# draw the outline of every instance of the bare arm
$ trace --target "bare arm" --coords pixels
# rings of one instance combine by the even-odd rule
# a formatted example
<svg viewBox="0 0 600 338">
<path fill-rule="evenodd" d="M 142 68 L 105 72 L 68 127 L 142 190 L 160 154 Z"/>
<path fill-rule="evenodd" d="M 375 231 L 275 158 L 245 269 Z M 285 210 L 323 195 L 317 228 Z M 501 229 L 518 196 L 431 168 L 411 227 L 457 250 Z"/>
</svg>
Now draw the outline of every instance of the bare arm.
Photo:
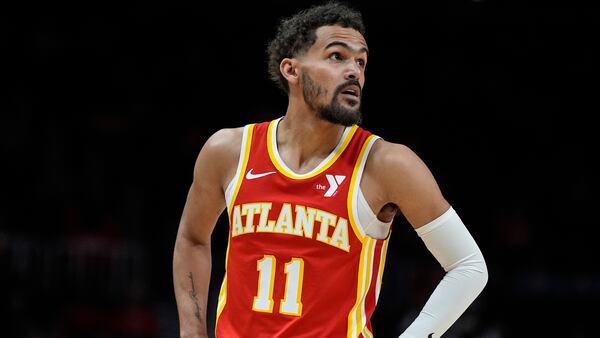
<svg viewBox="0 0 600 338">
<path fill-rule="evenodd" d="M 224 192 L 228 182 L 234 174 L 239 152 L 242 132 L 242 128 L 222 130 L 212 135 L 203 147 L 195 163 L 193 182 L 189 190 L 180 222 L 174 249 L 173 262 L 173 279 L 179 319 L 181 337 L 207 337 L 206 311 L 211 269 L 211 235 L 218 219 L 226 206 Z"/>
<path fill-rule="evenodd" d="M 381 210 L 387 205 L 394 205 L 415 229 L 424 225 L 446 211 L 450 206 L 443 196 L 431 172 L 420 158 L 410 149 L 404 145 L 391 143 L 380 139 L 375 143 L 367 161 L 363 178 L 361 184 L 361 188 L 367 200 L 375 212 Z"/>
<path fill-rule="evenodd" d="M 408 147 L 381 141 L 377 147 L 374 146 L 370 162 L 368 162 L 361 187 L 369 187 L 369 194 L 374 200 L 374 205 L 395 205 L 411 224 L 428 249 L 447 273 L 432 293 L 419 315 L 402 334 L 400 338 L 441 337 L 462 314 L 479 294 L 487 282 L 488 277 L 486 264 L 480 249 L 456 212 L 444 198 L 432 174 L 423 162 Z"/>
</svg>

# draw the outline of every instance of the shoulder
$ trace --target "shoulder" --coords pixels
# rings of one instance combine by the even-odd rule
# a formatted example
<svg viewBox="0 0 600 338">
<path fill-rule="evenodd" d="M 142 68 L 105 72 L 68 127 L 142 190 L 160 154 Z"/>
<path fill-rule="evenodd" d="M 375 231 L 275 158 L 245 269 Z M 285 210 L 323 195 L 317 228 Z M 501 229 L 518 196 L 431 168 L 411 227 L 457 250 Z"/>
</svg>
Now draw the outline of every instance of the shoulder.
<svg viewBox="0 0 600 338">
<path fill-rule="evenodd" d="M 404 185 L 413 181 L 418 176 L 428 171 L 424 163 L 414 151 L 406 145 L 390 142 L 379 138 L 373 145 L 368 155 L 365 167 L 364 175 L 366 180 L 376 187 L 380 194 L 391 188 L 390 182 L 395 185 L 399 182 Z"/>
<path fill-rule="evenodd" d="M 389 202 L 397 206 L 413 226 L 419 226 L 439 215 L 447 209 L 448 205 L 443 196 L 432 173 L 424 162 L 412 149 L 405 145 L 390 142 L 383 140 L 378 140 L 374 144 L 368 157 L 361 186 L 366 190 L 374 201 L 380 201 L 375 205 L 384 205 Z"/>
<path fill-rule="evenodd" d="M 409 147 L 403 144 L 394 143 L 381 139 L 379 139 L 374 143 L 369 155 L 368 160 L 373 168 L 377 170 L 386 171 L 390 170 L 397 173 L 405 173 L 410 174 L 412 171 L 417 170 L 424 164 L 416 153 Z"/>
<path fill-rule="evenodd" d="M 196 162 L 194 172 L 194 176 L 203 175 L 209 175 L 224 186 L 233 177 L 239 159 L 240 151 L 244 133 L 244 127 L 236 128 L 224 128 L 215 132 L 207 139 L 199 153 Z"/>
<path fill-rule="evenodd" d="M 239 150 L 243 137 L 244 127 L 239 127 L 237 128 L 224 128 L 217 131 L 210 136 L 205 143 L 203 147 L 203 151 L 217 152 L 228 153 L 233 153 Z"/>
</svg>

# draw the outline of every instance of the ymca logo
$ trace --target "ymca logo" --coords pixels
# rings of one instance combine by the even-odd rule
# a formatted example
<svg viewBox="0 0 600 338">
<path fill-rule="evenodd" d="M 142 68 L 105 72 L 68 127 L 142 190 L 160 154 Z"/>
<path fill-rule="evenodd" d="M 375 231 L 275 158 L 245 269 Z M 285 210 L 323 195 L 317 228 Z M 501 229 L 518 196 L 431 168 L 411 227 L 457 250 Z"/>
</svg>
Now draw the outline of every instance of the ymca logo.
<svg viewBox="0 0 600 338">
<path fill-rule="evenodd" d="M 336 175 L 326 174 L 326 178 L 329 184 L 329 185 L 328 189 L 327 186 L 319 184 L 316 185 L 316 189 L 321 190 L 326 190 L 324 197 L 329 197 L 333 196 L 346 177 L 347 176 L 341 175 Z"/>
</svg>

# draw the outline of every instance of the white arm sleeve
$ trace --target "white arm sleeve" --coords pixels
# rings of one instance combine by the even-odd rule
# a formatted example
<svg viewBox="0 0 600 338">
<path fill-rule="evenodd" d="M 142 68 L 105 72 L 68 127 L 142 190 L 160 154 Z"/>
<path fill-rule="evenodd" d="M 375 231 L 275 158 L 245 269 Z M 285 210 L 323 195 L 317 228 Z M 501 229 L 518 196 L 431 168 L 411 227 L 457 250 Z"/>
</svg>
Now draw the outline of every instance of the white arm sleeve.
<svg viewBox="0 0 600 338">
<path fill-rule="evenodd" d="M 450 209 L 434 220 L 415 230 L 428 249 L 447 272 L 431 295 L 420 313 L 407 329 L 399 336 L 403 338 L 413 338 L 440 337 L 463 313 L 479 294 L 487 283 L 488 277 L 487 267 L 482 254 L 477 244 L 455 211 L 451 206 Z"/>
</svg>

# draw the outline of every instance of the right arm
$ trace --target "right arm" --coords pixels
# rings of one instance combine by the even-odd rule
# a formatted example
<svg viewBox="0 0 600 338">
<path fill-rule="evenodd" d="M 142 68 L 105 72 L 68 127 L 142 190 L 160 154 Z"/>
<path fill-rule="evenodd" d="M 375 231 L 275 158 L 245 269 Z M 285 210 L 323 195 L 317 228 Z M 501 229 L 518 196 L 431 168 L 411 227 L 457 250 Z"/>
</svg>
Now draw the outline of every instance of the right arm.
<svg viewBox="0 0 600 338">
<path fill-rule="evenodd" d="M 180 337 L 207 337 L 206 311 L 211 269 L 211 235 L 218 219 L 226 206 L 224 190 L 235 173 L 240 147 L 243 128 L 221 130 L 211 136 L 201 150 L 194 167 L 193 181 L 188 193 L 179 226 L 173 254 L 173 278 L 180 328 Z"/>
</svg>

